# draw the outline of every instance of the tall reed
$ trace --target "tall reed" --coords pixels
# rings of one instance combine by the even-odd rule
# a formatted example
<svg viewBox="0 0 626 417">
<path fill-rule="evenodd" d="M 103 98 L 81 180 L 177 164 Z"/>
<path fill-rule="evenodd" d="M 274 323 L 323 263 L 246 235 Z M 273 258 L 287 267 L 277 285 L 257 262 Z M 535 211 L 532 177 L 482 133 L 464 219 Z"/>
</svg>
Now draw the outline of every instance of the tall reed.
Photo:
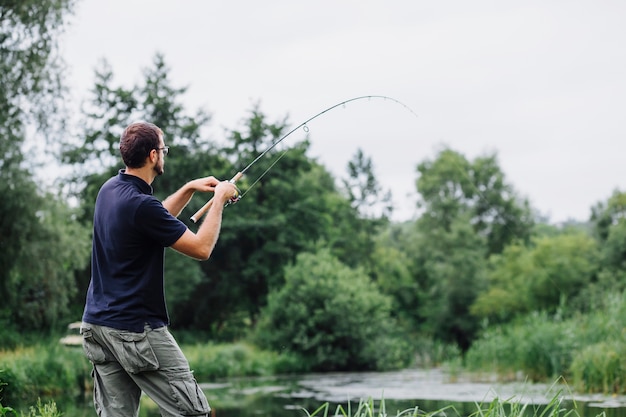
<svg viewBox="0 0 626 417">
<path fill-rule="evenodd" d="M 476 403 L 476 410 L 467 417 L 580 417 L 575 403 L 569 408 L 564 405 L 564 397 L 559 390 L 552 398 L 547 405 L 533 405 L 515 398 L 507 399 L 496 398 L 487 403 Z M 332 411 L 330 403 L 325 403 L 313 412 L 303 410 L 307 417 L 391 417 L 387 412 L 384 399 L 380 400 L 378 405 L 371 399 L 361 400 L 354 411 L 349 402 L 346 406 L 338 405 Z M 452 405 L 433 411 L 425 411 L 416 406 L 399 412 L 395 413 L 395 417 L 440 417 L 452 416 L 463 417 Z M 605 413 L 601 412 L 598 416 L 605 417 Z"/>
</svg>

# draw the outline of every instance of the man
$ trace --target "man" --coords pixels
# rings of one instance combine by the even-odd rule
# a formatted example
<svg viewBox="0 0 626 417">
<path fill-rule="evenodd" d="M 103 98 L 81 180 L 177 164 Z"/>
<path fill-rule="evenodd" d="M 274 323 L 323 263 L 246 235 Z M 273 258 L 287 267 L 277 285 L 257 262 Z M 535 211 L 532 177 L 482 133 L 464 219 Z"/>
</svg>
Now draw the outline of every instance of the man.
<svg viewBox="0 0 626 417">
<path fill-rule="evenodd" d="M 96 200 L 94 219 L 91 281 L 88 289 L 81 331 L 85 353 L 93 365 L 94 403 L 98 416 L 137 416 L 142 391 L 154 400 L 163 416 L 209 415 L 210 407 L 190 370 L 188 362 L 167 327 L 169 323 L 164 294 L 164 254 L 166 246 L 199 260 L 208 259 L 218 239 L 224 204 L 238 192 L 233 184 L 219 181 L 211 176 L 190 181 L 161 203 L 152 194 L 152 181 L 164 172 L 164 164 L 169 148 L 165 145 L 161 129 L 151 123 L 139 122 L 128 126 L 121 136 L 120 149 L 125 168 L 103 185 Z M 196 191 L 214 192 L 214 202 L 196 234 L 189 230 L 177 217 Z"/>
</svg>

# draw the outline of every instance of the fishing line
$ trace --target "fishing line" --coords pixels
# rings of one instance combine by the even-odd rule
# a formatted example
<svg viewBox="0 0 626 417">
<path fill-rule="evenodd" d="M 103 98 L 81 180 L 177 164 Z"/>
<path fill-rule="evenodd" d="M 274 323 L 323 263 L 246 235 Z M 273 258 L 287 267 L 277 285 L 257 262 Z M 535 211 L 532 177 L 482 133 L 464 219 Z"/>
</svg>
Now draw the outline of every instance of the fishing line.
<svg viewBox="0 0 626 417">
<path fill-rule="evenodd" d="M 359 100 L 377 98 L 388 100 L 392 101 L 402 106 L 416 117 L 418 117 L 416 113 L 408 106 L 398 100 L 388 96 L 380 95 L 369 95 L 367 96 L 362 96 L 356 97 L 340 102 L 321 111 L 298 125 L 291 130 L 276 141 L 269 147 L 255 158 L 250 164 L 240 171 L 243 174 L 260 159 L 282 141 L 293 133 L 301 128 L 306 132 L 310 131 L 307 124 L 313 120 L 334 109 L 340 106 L 344 106 L 348 103 Z"/>
<path fill-rule="evenodd" d="M 368 95 L 364 96 L 360 96 L 348 99 L 333 105 L 321 111 L 299 124 L 273 143 L 244 168 L 240 171 L 229 181 L 234 184 L 257 162 L 286 138 L 301 128 L 308 133 L 309 131 L 308 123 L 329 112 L 336 108 L 355 101 L 377 99 L 389 100 L 403 107 L 417 118 L 418 116 L 409 106 L 394 98 L 383 95 Z M 243 194 L 238 191 L 228 203 L 234 203 L 238 201 L 256 184 L 271 170 L 286 153 L 290 149 L 287 149 L 261 174 Z M 211 206 L 213 199 L 211 199 L 190 218 L 195 223 Z"/>
</svg>

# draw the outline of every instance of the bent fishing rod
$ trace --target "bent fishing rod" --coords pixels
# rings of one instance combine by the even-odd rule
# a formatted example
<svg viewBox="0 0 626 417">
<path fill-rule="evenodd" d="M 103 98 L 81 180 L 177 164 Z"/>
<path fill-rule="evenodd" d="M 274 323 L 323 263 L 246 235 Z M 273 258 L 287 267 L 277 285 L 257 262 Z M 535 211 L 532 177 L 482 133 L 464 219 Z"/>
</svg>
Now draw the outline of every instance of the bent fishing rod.
<svg viewBox="0 0 626 417">
<path fill-rule="evenodd" d="M 351 102 L 368 99 L 380 99 L 389 100 L 402 106 L 416 117 L 418 117 L 416 113 L 409 107 L 400 101 L 391 97 L 382 95 L 369 95 L 351 98 L 333 105 L 323 110 L 299 124 L 287 133 L 274 142 L 243 169 L 236 173 L 229 181 L 234 184 L 244 175 L 246 171 L 284 140 L 293 133 L 301 128 L 308 132 L 307 124 L 313 120 L 338 107 L 343 106 Z M 262 179 L 285 154 L 289 150 L 287 149 L 253 182 L 242 195 L 238 189 L 228 202 L 227 204 L 234 204 L 246 195 L 250 189 Z M 213 202 L 212 198 L 192 216 L 191 219 L 195 224 L 209 209 Z"/>
</svg>

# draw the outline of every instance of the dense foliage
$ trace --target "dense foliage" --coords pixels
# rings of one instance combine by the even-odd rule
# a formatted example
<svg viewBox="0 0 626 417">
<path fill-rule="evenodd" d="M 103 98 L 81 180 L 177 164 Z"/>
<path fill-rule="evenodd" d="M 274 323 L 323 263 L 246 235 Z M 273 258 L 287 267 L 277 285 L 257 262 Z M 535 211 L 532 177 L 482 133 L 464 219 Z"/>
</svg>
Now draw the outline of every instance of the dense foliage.
<svg viewBox="0 0 626 417">
<path fill-rule="evenodd" d="M 305 368 L 315 371 L 391 369 L 407 366 L 410 362 L 410 350 L 404 338 L 394 332 L 397 326 L 390 317 L 391 299 L 380 293 L 377 287 L 362 270 L 349 268 L 331 255 L 327 249 L 322 249 L 315 253 L 303 253 L 298 256 L 296 262 L 285 269 L 285 284 L 271 294 L 258 329 L 260 345 L 275 351 L 297 352 L 305 364 Z"/>
<path fill-rule="evenodd" d="M 72 283 L 74 270 L 83 267 L 89 260 L 89 231 L 74 222 L 75 216 L 74 210 L 68 207 L 55 190 L 43 190 L 33 175 L 37 160 L 35 152 L 25 150 L 28 135 L 34 135 L 39 142 L 37 149 L 47 149 L 46 145 L 61 134 L 64 121 L 61 103 L 64 95 L 61 73 L 62 63 L 58 56 L 56 39 L 73 7 L 73 1 L 67 0 L 5 1 L 0 5 L 0 191 L 2 198 L 0 205 L 0 312 L 0 344 L 13 345 L 22 330 L 44 330 L 67 317 L 71 298 L 77 293 Z"/>
</svg>

